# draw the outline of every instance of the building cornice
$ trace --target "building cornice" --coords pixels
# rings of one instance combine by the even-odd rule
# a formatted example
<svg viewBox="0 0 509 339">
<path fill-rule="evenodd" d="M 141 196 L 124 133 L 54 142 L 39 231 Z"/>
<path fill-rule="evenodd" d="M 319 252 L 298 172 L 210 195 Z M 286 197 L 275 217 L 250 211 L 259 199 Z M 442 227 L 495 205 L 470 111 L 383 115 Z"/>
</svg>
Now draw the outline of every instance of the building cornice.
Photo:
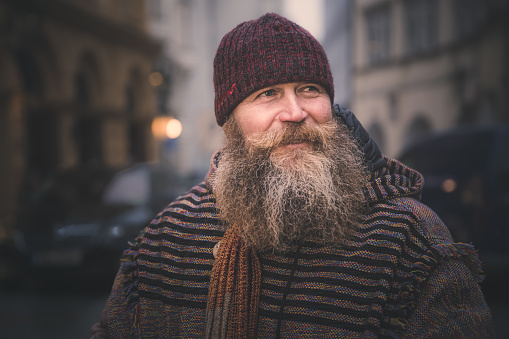
<svg viewBox="0 0 509 339">
<path fill-rule="evenodd" d="M 39 15 L 42 22 L 49 19 L 63 24 L 69 27 L 83 32 L 107 43 L 114 44 L 126 47 L 136 51 L 149 57 L 155 57 L 161 52 L 161 45 L 146 33 L 132 25 L 119 22 L 79 7 L 68 1 L 62 0 L 50 0 L 38 1 L 29 5 L 27 1 L 11 0 L 3 0 L 9 3 L 12 7 L 27 13 Z"/>
<path fill-rule="evenodd" d="M 504 36 L 509 36 L 509 31 L 507 23 L 503 21 L 493 19 L 492 21 L 486 23 L 474 32 L 465 36 L 444 44 L 440 44 L 429 50 L 413 54 L 408 54 L 397 57 L 392 57 L 378 63 L 370 65 L 365 65 L 354 67 L 353 72 L 354 76 L 361 76 L 370 74 L 382 70 L 388 70 L 396 68 L 435 60 L 443 56 L 461 52 L 470 49 L 475 49 L 479 47 L 478 45 L 483 42 L 486 37 L 492 36 L 494 32 L 503 32 Z"/>
</svg>

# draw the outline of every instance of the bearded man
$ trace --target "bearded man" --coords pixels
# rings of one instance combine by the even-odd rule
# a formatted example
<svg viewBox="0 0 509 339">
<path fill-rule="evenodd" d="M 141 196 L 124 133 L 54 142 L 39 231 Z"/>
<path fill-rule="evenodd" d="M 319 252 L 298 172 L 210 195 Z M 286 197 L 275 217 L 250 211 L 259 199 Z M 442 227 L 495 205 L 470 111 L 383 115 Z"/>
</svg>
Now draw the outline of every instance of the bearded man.
<svg viewBox="0 0 509 339">
<path fill-rule="evenodd" d="M 277 14 L 267 14 L 258 19 L 242 23 L 226 35 L 220 43 L 214 62 L 215 117 L 227 136 L 224 148 L 212 157 L 210 170 L 205 180 L 172 203 L 146 228 L 124 253 L 121 266 L 101 320 L 92 330 L 96 338 L 130 338 L 321 338 L 400 337 L 479 338 L 494 337 L 490 313 L 478 284 L 481 280 L 480 261 L 471 245 L 454 243 L 446 227 L 433 211 L 418 201 L 423 183 L 422 175 L 397 161 L 384 157 L 351 112 L 333 104 L 334 90 L 328 61 L 321 45 L 303 28 Z"/>
</svg>

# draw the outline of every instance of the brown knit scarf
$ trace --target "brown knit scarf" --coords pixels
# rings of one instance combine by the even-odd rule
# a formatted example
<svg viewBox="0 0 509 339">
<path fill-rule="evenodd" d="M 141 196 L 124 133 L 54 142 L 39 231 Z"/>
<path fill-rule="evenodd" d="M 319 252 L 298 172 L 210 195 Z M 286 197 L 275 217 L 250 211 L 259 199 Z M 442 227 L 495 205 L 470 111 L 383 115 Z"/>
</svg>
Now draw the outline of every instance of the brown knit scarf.
<svg viewBox="0 0 509 339">
<path fill-rule="evenodd" d="M 254 338 L 256 334 L 261 285 L 261 270 L 260 263 L 255 250 L 245 245 L 235 227 L 229 227 L 222 238 L 212 270 L 206 311 L 205 338 Z"/>
</svg>

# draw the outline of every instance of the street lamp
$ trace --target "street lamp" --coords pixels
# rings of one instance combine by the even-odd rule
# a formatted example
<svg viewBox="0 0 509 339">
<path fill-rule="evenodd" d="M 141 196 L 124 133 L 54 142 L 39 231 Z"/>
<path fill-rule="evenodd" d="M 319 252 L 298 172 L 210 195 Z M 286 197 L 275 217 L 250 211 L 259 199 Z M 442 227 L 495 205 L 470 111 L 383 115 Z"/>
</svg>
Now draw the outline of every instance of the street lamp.
<svg viewBox="0 0 509 339">
<path fill-rule="evenodd" d="M 179 137 L 182 131 L 182 125 L 180 121 L 174 118 L 169 117 L 165 116 L 160 116 L 153 119 L 152 125 L 152 132 L 155 137 L 159 139 L 165 139 L 167 138 L 171 139 L 175 139 Z"/>
</svg>

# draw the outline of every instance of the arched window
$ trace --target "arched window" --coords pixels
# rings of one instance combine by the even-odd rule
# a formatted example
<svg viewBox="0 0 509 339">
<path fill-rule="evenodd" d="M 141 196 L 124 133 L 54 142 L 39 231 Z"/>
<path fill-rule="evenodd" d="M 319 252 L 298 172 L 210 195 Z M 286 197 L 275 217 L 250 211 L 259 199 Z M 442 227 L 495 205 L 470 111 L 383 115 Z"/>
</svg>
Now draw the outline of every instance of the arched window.
<svg viewBox="0 0 509 339">
<path fill-rule="evenodd" d="M 94 57 L 89 54 L 84 54 L 80 60 L 79 68 L 74 77 L 74 101 L 77 115 L 74 128 L 74 137 L 80 165 L 88 166 L 94 164 L 102 164 L 102 126 L 101 119 L 94 107 L 98 100 L 97 94 L 100 92 L 99 72 L 97 63 Z"/>
<path fill-rule="evenodd" d="M 58 157 L 58 128 L 57 121 L 54 115 L 45 105 L 46 90 L 40 69 L 33 54 L 26 51 L 20 50 L 16 54 L 19 72 L 21 78 L 26 105 L 25 110 L 25 133 L 26 137 L 25 142 L 26 165 L 29 171 L 39 176 L 43 176 L 49 174 L 57 167 Z"/>
<path fill-rule="evenodd" d="M 147 161 L 146 143 L 147 145 L 146 139 L 147 123 L 141 113 L 143 94 L 143 78 L 140 71 L 137 69 L 132 69 L 130 76 L 129 81 L 125 89 L 125 96 L 128 130 L 128 139 L 127 141 L 129 158 L 132 163 Z"/>
<path fill-rule="evenodd" d="M 405 144 L 408 145 L 413 143 L 421 139 L 427 135 L 432 131 L 432 126 L 428 118 L 427 118 L 421 114 L 416 117 L 411 124 L 409 129 L 406 135 Z"/>
</svg>

